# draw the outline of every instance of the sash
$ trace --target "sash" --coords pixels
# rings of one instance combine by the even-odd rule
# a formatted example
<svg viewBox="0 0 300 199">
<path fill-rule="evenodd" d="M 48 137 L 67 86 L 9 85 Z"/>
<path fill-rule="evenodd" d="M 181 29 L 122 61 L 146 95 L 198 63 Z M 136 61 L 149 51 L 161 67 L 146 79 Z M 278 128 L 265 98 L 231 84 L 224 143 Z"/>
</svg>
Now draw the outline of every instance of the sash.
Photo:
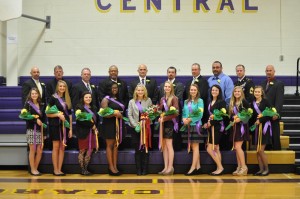
<svg viewBox="0 0 300 199">
<path fill-rule="evenodd" d="M 91 154 L 92 150 L 91 146 L 92 140 L 92 128 L 90 128 L 89 137 L 89 144 L 88 153 Z M 92 114 L 92 117 L 94 121 L 95 124 L 97 120 L 95 114 L 90 110 L 88 106 L 84 105 L 85 110 L 89 113 Z M 98 136 L 95 132 L 95 142 L 96 150 L 98 151 L 99 146 L 98 143 Z"/>
<path fill-rule="evenodd" d="M 59 102 L 63 108 L 63 110 L 66 116 L 68 117 L 69 115 L 69 113 L 68 113 L 66 104 L 62 99 L 56 92 L 53 96 L 58 99 Z M 62 145 L 64 146 L 68 146 L 66 144 L 66 127 L 64 126 L 64 122 L 62 122 L 63 138 L 61 135 L 61 129 L 59 130 L 60 136 L 60 141 L 62 141 Z M 70 125 L 72 125 L 71 123 Z"/>
<path fill-rule="evenodd" d="M 70 116 L 69 115 L 66 104 L 62 99 L 56 92 L 54 95 L 54 97 L 58 99 L 59 102 L 63 108 L 64 112 L 66 116 Z"/>
<path fill-rule="evenodd" d="M 38 113 L 41 118 L 42 116 L 42 111 L 41 113 L 40 109 L 31 101 L 26 102 Z M 35 122 L 34 127 L 34 133 L 33 137 L 34 141 L 34 147 L 36 151 L 36 135 L 37 137 L 36 133 L 37 125 Z M 43 139 L 43 123 L 41 127 L 40 126 L 41 132 L 41 149 L 42 149 L 44 144 Z"/>
<path fill-rule="evenodd" d="M 119 121 L 117 117 L 116 119 L 116 135 L 117 147 L 122 141 L 122 120 L 120 117 Z M 108 96 L 105 96 L 105 98 L 117 104 L 122 108 L 122 109 L 124 113 L 125 107 L 121 102 L 120 102 Z"/>
<path fill-rule="evenodd" d="M 223 121 L 224 120 L 220 121 L 221 127 L 220 132 L 224 132 L 225 134 L 224 128 L 225 130 L 225 126 Z M 209 110 L 211 109 L 211 105 L 210 103 L 208 107 L 209 115 L 210 115 L 214 114 Z"/>
<path fill-rule="evenodd" d="M 174 125 L 174 129 L 177 134 L 178 131 L 178 124 L 176 120 L 176 118 L 173 118 L 172 120 Z M 168 107 L 165 99 L 163 99 L 163 104 L 165 111 L 168 111 L 169 109 L 169 107 Z"/>
<path fill-rule="evenodd" d="M 151 135 L 150 120 L 148 116 L 149 115 L 143 115 L 143 108 L 140 103 L 139 101 L 135 101 L 137 102 L 135 103 L 138 108 L 140 115 L 140 120 L 139 124 L 141 128 L 140 135 L 140 151 L 145 145 L 145 150 L 147 154 L 148 152 L 148 148 L 151 147 Z"/>
<path fill-rule="evenodd" d="M 270 120 L 266 122 L 265 122 L 263 130 L 263 134 L 265 135 L 267 131 L 268 127 L 270 127 L 270 134 L 272 137 L 272 128 Z M 253 101 L 253 104 L 254 108 L 258 114 L 261 114 L 262 113 L 257 105 L 255 101 Z"/>
</svg>

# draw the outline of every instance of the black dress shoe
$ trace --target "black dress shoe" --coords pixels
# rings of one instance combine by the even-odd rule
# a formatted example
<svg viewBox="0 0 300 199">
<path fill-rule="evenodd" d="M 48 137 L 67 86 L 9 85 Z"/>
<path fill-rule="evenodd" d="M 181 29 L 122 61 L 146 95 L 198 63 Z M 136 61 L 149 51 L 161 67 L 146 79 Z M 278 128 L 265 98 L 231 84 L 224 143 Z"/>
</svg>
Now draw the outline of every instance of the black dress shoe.
<svg viewBox="0 0 300 199">
<path fill-rule="evenodd" d="M 261 176 L 268 176 L 269 174 L 269 170 L 268 172 L 264 172 L 259 175 Z"/>
<path fill-rule="evenodd" d="M 40 172 L 36 174 L 35 174 L 31 172 L 30 171 L 30 175 L 35 176 L 41 176 L 42 174 Z"/>
<path fill-rule="evenodd" d="M 197 174 L 200 175 L 198 174 L 203 174 L 202 169 L 200 168 L 198 169 L 197 170 Z"/>
<path fill-rule="evenodd" d="M 198 175 L 198 171 L 199 170 L 195 169 L 193 171 L 189 173 L 186 173 L 183 175 L 188 176 Z"/>
<path fill-rule="evenodd" d="M 66 176 L 66 174 L 64 173 L 57 174 L 53 172 L 53 175 L 56 176 Z"/>
<path fill-rule="evenodd" d="M 121 174 L 121 172 L 113 173 L 115 172 L 113 172 L 109 169 L 108 168 L 108 172 L 110 176 L 120 176 Z"/>
<path fill-rule="evenodd" d="M 263 173 L 261 172 L 257 172 L 252 175 L 254 176 L 259 176 Z"/>
</svg>

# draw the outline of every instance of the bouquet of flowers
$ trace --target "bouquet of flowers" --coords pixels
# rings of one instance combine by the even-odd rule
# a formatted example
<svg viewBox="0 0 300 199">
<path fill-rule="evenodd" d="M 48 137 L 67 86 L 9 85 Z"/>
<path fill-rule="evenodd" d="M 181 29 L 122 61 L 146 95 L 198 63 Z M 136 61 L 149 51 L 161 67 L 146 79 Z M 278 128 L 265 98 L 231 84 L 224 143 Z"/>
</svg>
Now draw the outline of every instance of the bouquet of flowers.
<svg viewBox="0 0 300 199">
<path fill-rule="evenodd" d="M 92 115 L 91 113 L 83 112 L 79 109 L 78 110 L 77 109 L 75 113 L 76 119 L 76 120 L 83 121 L 92 121 Z"/>
<path fill-rule="evenodd" d="M 240 111 L 235 117 L 234 115 L 234 120 L 235 121 L 231 122 L 230 123 L 226 128 L 225 130 L 227 130 L 231 128 L 234 124 L 237 118 L 238 118 L 242 121 L 241 122 L 245 124 L 248 123 L 249 120 L 252 116 L 253 112 L 254 111 L 250 108 L 246 109 L 242 109 L 241 113 Z"/>
<path fill-rule="evenodd" d="M 98 115 L 102 117 L 106 117 L 112 115 L 117 112 L 119 112 L 119 110 L 114 110 L 109 107 L 105 107 L 107 108 L 100 108 L 99 112 L 98 110 Z M 128 122 L 130 120 L 126 117 L 121 118 L 123 119 L 123 120 Z"/>
<path fill-rule="evenodd" d="M 153 120 L 151 121 L 155 120 L 156 117 L 160 116 L 161 112 L 161 111 L 158 110 L 158 105 L 152 105 L 150 106 L 142 111 L 144 112 L 142 113 L 147 113 L 150 120 Z"/>
<path fill-rule="evenodd" d="M 198 117 L 202 114 L 200 113 L 203 113 L 203 108 L 199 107 L 201 108 L 199 108 L 195 110 L 193 110 L 193 112 L 188 115 L 188 118 Z M 187 129 L 186 125 L 183 125 L 180 130 L 181 131 L 186 131 L 186 127 Z"/>
<path fill-rule="evenodd" d="M 214 109 L 213 113 L 210 117 L 211 120 L 215 120 L 219 121 L 223 120 L 223 117 L 228 117 L 230 116 L 226 113 L 226 109 L 224 108 L 220 109 L 222 110 Z"/>
<path fill-rule="evenodd" d="M 171 106 L 169 110 L 161 113 L 160 115 L 161 117 L 165 116 L 174 115 L 178 115 L 179 113 L 179 111 L 173 106 Z M 155 129 L 156 131 L 159 127 L 159 123 L 157 123 L 156 127 L 155 125 Z"/>
<path fill-rule="evenodd" d="M 46 108 L 46 109 L 45 113 L 48 114 L 58 114 L 56 113 L 60 114 L 64 114 L 60 111 L 59 111 L 56 105 L 51 106 L 50 108 L 49 104 Z M 64 125 L 66 128 L 70 128 L 70 125 L 68 121 L 66 120 L 64 121 Z"/>
<path fill-rule="evenodd" d="M 272 107 L 274 108 L 266 107 L 264 111 L 256 117 L 258 118 L 265 117 L 271 117 L 275 116 L 275 115 L 279 117 L 279 113 L 278 115 L 276 108 Z M 254 131 L 257 125 L 255 124 L 251 126 L 250 129 L 252 131 Z"/>
<path fill-rule="evenodd" d="M 19 117 L 21 119 L 25 120 L 29 120 L 38 119 L 39 117 L 39 115 L 31 114 L 26 110 L 28 109 L 23 108 L 25 109 L 22 109 L 20 114 Z M 43 128 L 47 128 L 47 125 L 43 123 Z"/>
</svg>

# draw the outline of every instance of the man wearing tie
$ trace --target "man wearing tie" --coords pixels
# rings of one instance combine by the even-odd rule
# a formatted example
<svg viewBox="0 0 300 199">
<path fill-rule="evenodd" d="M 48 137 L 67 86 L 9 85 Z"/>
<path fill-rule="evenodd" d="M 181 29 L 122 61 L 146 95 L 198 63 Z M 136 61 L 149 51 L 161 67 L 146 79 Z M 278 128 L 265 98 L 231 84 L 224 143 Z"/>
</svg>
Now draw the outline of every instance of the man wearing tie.
<svg viewBox="0 0 300 199">
<path fill-rule="evenodd" d="M 267 79 L 261 84 L 265 92 L 266 96 L 267 99 L 272 106 L 272 107 L 276 107 L 277 113 L 279 113 L 279 117 L 277 116 L 273 116 L 271 123 L 272 127 L 272 149 L 275 150 L 281 150 L 280 135 L 280 124 L 279 126 L 281 112 L 282 110 L 284 99 L 284 86 L 283 82 L 280 81 L 275 78 L 275 69 L 273 65 L 268 65 L 265 70 L 266 75 Z"/>
<path fill-rule="evenodd" d="M 31 79 L 28 80 L 23 83 L 22 88 L 22 104 L 24 105 L 25 103 L 30 90 L 35 87 L 36 89 L 37 87 L 39 91 L 42 99 L 42 103 L 46 104 L 46 88 L 44 83 L 40 82 L 39 78 L 40 76 L 40 72 L 38 67 L 33 67 L 31 70 L 30 75 L 31 73 Z"/>
<path fill-rule="evenodd" d="M 133 93 L 135 89 L 135 88 L 138 84 L 142 84 L 145 85 L 146 88 L 148 93 L 148 97 L 152 100 L 152 104 L 156 104 L 159 101 L 158 96 L 158 92 L 157 83 L 155 79 L 147 77 L 147 71 L 148 73 L 147 66 L 144 64 L 140 64 L 137 71 L 139 73 L 139 77 L 136 78 L 130 83 L 128 91 L 129 95 L 129 99 L 132 99 L 133 97 Z"/>
<path fill-rule="evenodd" d="M 95 85 L 91 84 L 90 82 L 91 76 L 91 72 L 89 68 L 83 68 L 81 72 L 81 74 L 82 80 L 76 84 L 72 87 L 72 93 L 71 91 L 72 97 L 72 105 L 74 109 L 79 102 L 82 96 L 82 93 L 85 91 L 89 91 L 92 95 L 92 103 L 95 107 L 96 105 L 97 110 L 99 110 L 99 105 L 97 89 L 96 89 Z"/>
</svg>

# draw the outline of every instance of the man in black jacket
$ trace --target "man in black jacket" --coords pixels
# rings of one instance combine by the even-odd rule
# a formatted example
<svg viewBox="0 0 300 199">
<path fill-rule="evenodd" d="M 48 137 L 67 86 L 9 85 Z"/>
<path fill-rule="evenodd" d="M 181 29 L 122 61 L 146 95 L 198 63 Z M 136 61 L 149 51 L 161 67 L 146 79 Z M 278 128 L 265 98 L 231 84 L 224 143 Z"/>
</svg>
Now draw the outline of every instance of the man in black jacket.
<svg viewBox="0 0 300 199">
<path fill-rule="evenodd" d="M 277 116 L 273 116 L 271 124 L 272 126 L 272 142 L 273 150 L 281 150 L 280 135 L 280 124 L 279 124 L 281 112 L 283 107 L 284 97 L 284 86 L 283 82 L 280 81 L 275 78 L 275 69 L 273 65 L 268 65 L 265 71 L 267 79 L 261 83 L 266 95 L 266 97 L 272 106 L 276 108 L 277 112 L 278 114 L 279 112 L 279 117 Z"/>
<path fill-rule="evenodd" d="M 40 76 L 40 72 L 38 67 L 33 67 L 31 70 L 30 75 L 31 73 L 31 79 L 28 80 L 23 83 L 22 88 L 22 104 L 24 105 L 28 96 L 29 92 L 32 88 L 37 88 L 39 91 L 42 99 L 42 103 L 46 104 L 46 87 L 44 83 L 40 82 L 39 78 Z"/>
<path fill-rule="evenodd" d="M 158 92 L 157 83 L 155 79 L 147 77 L 147 74 L 148 70 L 146 65 L 144 64 L 140 64 L 137 71 L 139 74 L 138 78 L 137 76 L 132 82 L 131 80 L 128 91 L 129 93 L 129 99 L 131 99 L 133 98 L 133 94 L 135 89 L 138 84 L 144 84 L 147 90 L 148 96 L 152 101 L 152 104 L 157 104 L 159 101 L 158 96 Z"/>
<path fill-rule="evenodd" d="M 236 66 L 236 74 L 238 78 L 238 79 L 234 84 L 234 86 L 241 86 L 243 89 L 246 100 L 250 103 L 252 103 L 254 99 L 253 93 L 254 89 L 254 85 L 253 81 L 249 78 L 245 76 L 245 69 L 244 65 L 240 64 Z"/>
</svg>

